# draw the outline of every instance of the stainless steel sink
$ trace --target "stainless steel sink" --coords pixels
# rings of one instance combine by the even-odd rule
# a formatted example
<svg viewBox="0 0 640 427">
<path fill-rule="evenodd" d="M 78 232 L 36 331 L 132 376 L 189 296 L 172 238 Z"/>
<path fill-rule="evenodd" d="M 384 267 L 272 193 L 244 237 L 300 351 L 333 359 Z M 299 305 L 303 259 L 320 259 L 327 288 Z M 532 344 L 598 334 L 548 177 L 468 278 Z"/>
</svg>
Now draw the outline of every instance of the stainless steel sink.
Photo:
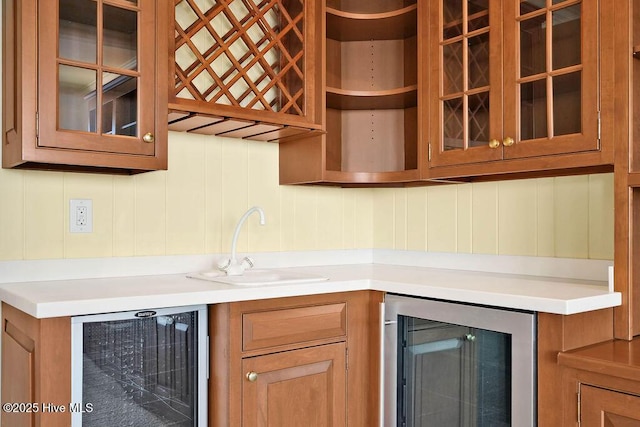
<svg viewBox="0 0 640 427">
<path fill-rule="evenodd" d="M 223 272 L 217 271 L 202 272 L 189 274 L 188 277 L 205 280 L 241 286 L 273 285 L 277 284 L 304 283 L 315 282 L 329 280 L 325 277 L 303 273 L 272 269 L 252 269 L 250 270 L 245 270 L 242 275 L 227 275 Z"/>
</svg>

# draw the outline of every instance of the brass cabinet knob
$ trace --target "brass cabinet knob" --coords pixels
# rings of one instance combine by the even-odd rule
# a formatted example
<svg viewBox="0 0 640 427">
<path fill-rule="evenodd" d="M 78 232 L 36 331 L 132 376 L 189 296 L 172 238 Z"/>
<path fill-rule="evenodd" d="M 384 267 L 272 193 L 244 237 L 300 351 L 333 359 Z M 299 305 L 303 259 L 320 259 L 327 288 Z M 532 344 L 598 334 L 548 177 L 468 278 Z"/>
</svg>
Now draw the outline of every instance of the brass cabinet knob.
<svg viewBox="0 0 640 427">
<path fill-rule="evenodd" d="M 246 374 L 246 378 L 251 382 L 255 382 L 258 378 L 258 373 L 253 371 L 251 371 Z"/>
<path fill-rule="evenodd" d="M 146 133 L 142 138 L 144 142 L 149 143 L 153 143 L 155 140 L 154 135 L 151 133 Z"/>
<path fill-rule="evenodd" d="M 501 142 L 496 139 L 491 139 L 488 144 L 490 148 L 494 149 L 499 147 Z"/>
<path fill-rule="evenodd" d="M 514 145 L 515 142 L 513 138 L 509 137 L 507 137 L 503 140 L 502 144 L 506 147 L 510 147 L 510 146 Z"/>
</svg>

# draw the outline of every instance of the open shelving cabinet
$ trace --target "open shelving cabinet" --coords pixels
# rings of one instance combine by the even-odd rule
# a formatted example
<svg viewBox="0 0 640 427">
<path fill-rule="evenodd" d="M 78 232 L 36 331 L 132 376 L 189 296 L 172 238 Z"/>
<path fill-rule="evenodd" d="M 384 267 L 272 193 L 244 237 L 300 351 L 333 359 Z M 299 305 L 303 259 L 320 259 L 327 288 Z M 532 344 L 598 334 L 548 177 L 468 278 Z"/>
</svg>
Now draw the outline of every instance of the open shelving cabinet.
<svg viewBox="0 0 640 427">
<path fill-rule="evenodd" d="M 402 1 L 328 0 L 325 9 L 325 114 L 324 121 L 326 134 L 305 140 L 288 142 L 280 145 L 281 183 L 378 184 L 401 184 L 420 180 L 419 165 L 420 146 L 418 106 L 419 102 L 418 19 L 418 0 Z"/>
</svg>

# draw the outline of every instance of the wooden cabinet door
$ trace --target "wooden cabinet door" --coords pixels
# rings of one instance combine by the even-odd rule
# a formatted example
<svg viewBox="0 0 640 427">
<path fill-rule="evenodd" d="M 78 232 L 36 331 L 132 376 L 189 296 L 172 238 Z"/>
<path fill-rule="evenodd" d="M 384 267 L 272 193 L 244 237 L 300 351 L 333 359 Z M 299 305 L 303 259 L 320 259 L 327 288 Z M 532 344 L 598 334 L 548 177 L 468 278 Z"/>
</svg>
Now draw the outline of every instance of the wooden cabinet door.
<svg viewBox="0 0 640 427">
<path fill-rule="evenodd" d="M 598 13 L 598 0 L 567 1 L 494 1 L 431 0 L 429 49 L 432 66 L 430 73 L 430 148 L 430 167 L 451 166 L 599 150 Z"/>
<path fill-rule="evenodd" d="M 102 1 L 88 2 L 74 0 L 40 1 L 39 114 L 40 128 L 37 146 L 149 155 L 153 155 L 155 144 L 145 142 L 142 137 L 147 133 L 154 135 L 155 113 L 153 108 L 155 96 L 155 2 L 151 0 L 139 0 L 137 8 L 131 3 L 115 6 Z"/>
<path fill-rule="evenodd" d="M 336 343 L 244 359 L 242 365 L 245 376 L 242 387 L 242 411 L 243 427 L 264 427 L 268 426 L 289 427 L 342 427 L 346 425 L 346 343 Z"/>
<path fill-rule="evenodd" d="M 581 412 L 581 427 L 636 427 L 640 426 L 640 396 L 633 395 L 606 389 L 583 385 L 580 386 L 581 394 L 580 400 Z"/>
<path fill-rule="evenodd" d="M 504 73 L 504 140 L 509 137 L 513 140 L 512 145 L 503 144 L 504 159 L 513 159 L 599 150 L 599 141 L 598 22 L 598 0 L 566 1 L 550 1 L 545 2 L 531 1 L 503 1 L 504 49 L 503 55 Z"/>
<path fill-rule="evenodd" d="M 21 331 L 12 323 L 6 321 L 2 333 L 2 364 L 9 369 L 2 369 L 2 400 L 3 404 L 23 403 L 23 408 L 17 407 L 10 411 L 2 410 L 2 427 L 31 427 L 35 425 L 35 410 L 40 408 L 27 406 L 36 403 L 34 385 L 35 369 L 34 362 L 35 342 Z"/>
<path fill-rule="evenodd" d="M 430 0 L 430 35 L 429 48 L 432 67 L 430 71 L 430 161 L 430 167 L 455 165 L 499 160 L 503 157 L 500 145 L 490 144 L 491 140 L 501 140 L 503 124 L 502 89 L 502 40 L 501 5 L 498 1 L 481 2 L 454 0 Z"/>
<path fill-rule="evenodd" d="M 84 170 L 95 168 L 116 168 L 131 171 L 166 169 L 167 117 L 167 102 L 166 77 L 168 70 L 168 5 L 154 0 L 114 1 L 59 0 L 51 1 L 24 0 L 20 2 L 9 0 L 11 15 L 4 16 L 9 57 L 4 87 L 8 94 L 4 106 L 10 110 L 5 121 L 6 142 L 3 147 L 3 166 L 8 167 Z M 17 13 L 22 8 L 36 15 L 35 25 L 26 14 Z"/>
</svg>

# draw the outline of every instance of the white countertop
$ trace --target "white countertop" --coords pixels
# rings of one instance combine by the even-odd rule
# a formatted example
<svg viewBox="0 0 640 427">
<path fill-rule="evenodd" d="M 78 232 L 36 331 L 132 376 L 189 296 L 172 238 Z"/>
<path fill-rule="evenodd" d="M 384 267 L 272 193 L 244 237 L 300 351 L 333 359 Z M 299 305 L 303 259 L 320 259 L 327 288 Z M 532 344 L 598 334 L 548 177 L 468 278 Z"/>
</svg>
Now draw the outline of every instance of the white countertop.
<svg viewBox="0 0 640 427">
<path fill-rule="evenodd" d="M 371 263 L 359 259 L 357 264 L 322 265 L 290 267 L 291 271 L 321 275 L 329 280 L 320 282 L 254 286 L 237 286 L 189 278 L 184 273 L 134 276 L 68 279 L 6 283 L 0 285 L 0 299 L 37 318 L 66 316 L 200 304 L 206 304 L 370 289 L 415 296 L 566 315 L 621 305 L 621 293 L 610 291 L 608 282 L 602 279 L 608 273 L 598 274 L 600 280 L 590 280 L 583 278 L 554 278 L 499 272 L 482 272 L 463 269 L 425 267 L 429 262 L 414 262 L 413 258 L 425 255 L 386 253 L 372 257 Z M 456 258 L 447 268 L 460 261 Z M 393 261 L 394 265 L 379 261 Z M 282 268 L 281 264 L 268 267 Z M 603 267 L 597 263 L 598 271 Z M 440 258 L 438 264 L 444 264 Z"/>
</svg>

